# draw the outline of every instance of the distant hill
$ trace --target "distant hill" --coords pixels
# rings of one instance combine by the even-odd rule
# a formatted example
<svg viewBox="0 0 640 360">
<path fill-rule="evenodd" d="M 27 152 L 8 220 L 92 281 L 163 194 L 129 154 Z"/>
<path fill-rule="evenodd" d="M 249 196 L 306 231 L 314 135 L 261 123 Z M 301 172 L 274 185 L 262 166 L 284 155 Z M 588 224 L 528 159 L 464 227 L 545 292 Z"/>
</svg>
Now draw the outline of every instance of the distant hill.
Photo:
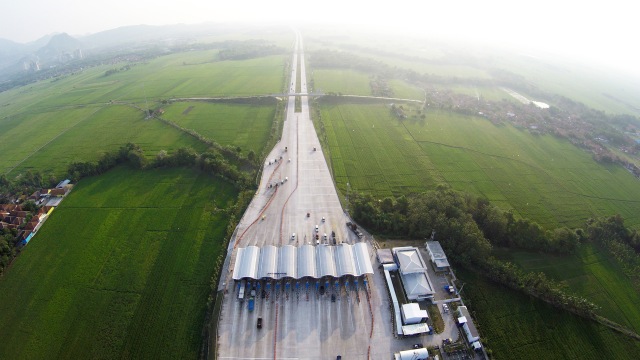
<svg viewBox="0 0 640 360">
<path fill-rule="evenodd" d="M 69 55 L 73 57 L 74 52 L 82 47 L 82 43 L 78 40 L 65 33 L 61 33 L 52 37 L 47 44 L 36 51 L 36 54 L 42 62 L 62 61 L 63 58 Z"/>
<path fill-rule="evenodd" d="M 252 26 L 208 23 L 191 25 L 181 24 L 156 26 L 148 25 L 137 25 L 120 27 L 77 38 L 65 33 L 51 34 L 29 43 L 23 44 L 0 38 L 0 82 L 16 75 L 20 76 L 35 71 L 66 63 L 87 56 L 92 56 L 105 51 L 118 51 L 158 44 L 171 46 L 199 35 L 208 34 L 219 34 L 229 32 L 247 31 Z"/>
</svg>

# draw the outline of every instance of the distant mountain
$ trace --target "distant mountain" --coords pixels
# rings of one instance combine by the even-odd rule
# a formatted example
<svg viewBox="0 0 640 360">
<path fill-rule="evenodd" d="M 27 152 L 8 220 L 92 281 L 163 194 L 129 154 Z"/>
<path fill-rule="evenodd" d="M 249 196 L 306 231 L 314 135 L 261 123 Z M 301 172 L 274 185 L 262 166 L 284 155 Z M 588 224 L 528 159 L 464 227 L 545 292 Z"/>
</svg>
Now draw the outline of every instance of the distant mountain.
<svg viewBox="0 0 640 360">
<path fill-rule="evenodd" d="M 188 30 L 188 25 L 169 25 L 161 26 L 139 25 L 127 26 L 104 31 L 80 38 L 88 48 L 105 48 L 143 42 L 147 42 L 181 34 Z"/>
<path fill-rule="evenodd" d="M 9 40 L 0 39 L 0 82 L 12 76 L 46 69 L 80 59 L 93 56 L 102 52 L 118 52 L 123 50 L 138 49 L 146 47 L 159 45 L 167 47 L 182 43 L 187 43 L 195 36 L 247 31 L 253 30 L 250 25 L 237 25 L 208 23 L 190 25 L 182 24 L 155 26 L 149 25 L 142 25 L 126 26 L 76 38 L 64 33 L 50 34 L 32 42 L 24 44 L 17 43 Z"/>
<path fill-rule="evenodd" d="M 35 52 L 42 47 L 46 46 L 49 42 L 54 36 L 58 35 L 58 33 L 51 33 L 31 42 L 24 44 L 26 49 L 30 52 Z"/>
<path fill-rule="evenodd" d="M 60 60 L 60 57 L 69 54 L 73 54 L 74 52 L 82 47 L 82 43 L 78 40 L 65 33 L 61 33 L 53 36 L 46 45 L 40 48 L 36 51 L 36 55 L 44 62 Z"/>
<path fill-rule="evenodd" d="M 190 37 L 194 35 L 211 34 L 219 34 L 223 32 L 231 32 L 246 28 L 246 25 L 240 25 L 209 23 L 202 23 L 200 24 L 185 24 L 163 25 L 158 26 L 152 25 L 140 25 L 126 26 L 104 31 L 79 38 L 87 49 L 108 48 L 126 46 L 133 44 L 141 44 L 153 42 L 160 40 L 170 42 Z"/>
<path fill-rule="evenodd" d="M 5 39 L 0 38 L 0 58 L 4 57 L 9 56 L 18 52 L 22 47 L 23 49 L 24 45 Z"/>
<path fill-rule="evenodd" d="M 26 52 L 25 45 L 23 44 L 16 43 L 12 41 L 4 39 L 0 39 L 0 72 L 3 69 L 15 64 Z"/>
</svg>

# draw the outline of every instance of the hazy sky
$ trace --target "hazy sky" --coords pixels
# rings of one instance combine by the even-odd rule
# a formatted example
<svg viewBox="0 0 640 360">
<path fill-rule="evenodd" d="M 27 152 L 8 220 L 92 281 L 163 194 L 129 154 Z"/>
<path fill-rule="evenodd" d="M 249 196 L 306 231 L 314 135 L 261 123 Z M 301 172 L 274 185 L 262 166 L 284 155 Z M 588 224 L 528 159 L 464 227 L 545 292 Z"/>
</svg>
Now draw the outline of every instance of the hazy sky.
<svg viewBox="0 0 640 360">
<path fill-rule="evenodd" d="M 595 62 L 617 65 L 627 69 L 635 69 L 635 65 L 640 63 L 640 53 L 635 36 L 640 32 L 636 27 L 637 19 L 636 5 L 633 1 L 625 0 L 594 1 L 556 0 L 517 1 L 491 0 L 426 1 L 422 0 L 364 1 L 332 0 L 311 1 L 297 0 L 248 1 L 244 0 L 184 0 L 174 1 L 152 0 L 0 0 L 0 37 L 19 42 L 29 42 L 52 32 L 66 32 L 72 35 L 81 35 L 126 25 L 147 24 L 154 25 L 184 23 L 249 21 L 254 22 L 291 21 L 366 24 L 379 24 L 379 28 L 399 30 L 405 29 L 417 32 L 446 34 L 451 36 L 487 40 L 501 44 L 519 44 L 590 59 Z"/>
</svg>

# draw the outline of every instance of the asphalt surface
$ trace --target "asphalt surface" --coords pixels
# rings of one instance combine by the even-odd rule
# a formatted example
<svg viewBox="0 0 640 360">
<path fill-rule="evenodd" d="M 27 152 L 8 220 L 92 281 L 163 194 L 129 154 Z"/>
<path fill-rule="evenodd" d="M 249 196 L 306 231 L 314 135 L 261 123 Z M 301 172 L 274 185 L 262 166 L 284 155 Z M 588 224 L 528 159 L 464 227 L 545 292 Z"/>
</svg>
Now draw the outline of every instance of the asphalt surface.
<svg viewBox="0 0 640 360">
<path fill-rule="evenodd" d="M 338 284 L 296 282 L 260 283 L 254 310 L 250 312 L 247 300 L 238 300 L 238 285 L 231 278 L 237 248 L 249 246 L 315 244 L 316 224 L 321 244 L 325 233 L 331 240 L 331 232 L 335 231 L 338 244 L 344 242 L 351 244 L 362 240 L 346 227 L 347 216 L 342 208 L 316 133 L 310 118 L 307 96 L 301 96 L 302 112 L 295 113 L 295 96 L 289 96 L 286 116 L 281 140 L 273 149 L 264 165 L 260 186 L 236 230 L 229 246 L 229 255 L 224 267 L 219 288 L 225 292 L 218 328 L 217 349 L 218 359 L 334 359 L 338 354 L 347 359 L 391 359 L 394 352 L 411 348 L 412 344 L 420 342 L 426 345 L 430 339 L 426 336 L 408 339 L 394 338 L 389 298 L 383 276 L 375 259 L 373 248 L 369 246 L 375 274 L 367 277 L 368 285 L 348 283 L 342 278 Z M 301 75 L 301 93 L 307 94 L 302 37 L 296 32 L 296 45 L 292 60 L 292 69 L 289 93 L 296 93 L 296 76 Z M 262 318 L 262 329 L 257 328 L 257 318 Z M 326 286 L 324 293 L 320 295 L 319 286 Z M 297 75 L 299 60 L 301 65 Z"/>
</svg>

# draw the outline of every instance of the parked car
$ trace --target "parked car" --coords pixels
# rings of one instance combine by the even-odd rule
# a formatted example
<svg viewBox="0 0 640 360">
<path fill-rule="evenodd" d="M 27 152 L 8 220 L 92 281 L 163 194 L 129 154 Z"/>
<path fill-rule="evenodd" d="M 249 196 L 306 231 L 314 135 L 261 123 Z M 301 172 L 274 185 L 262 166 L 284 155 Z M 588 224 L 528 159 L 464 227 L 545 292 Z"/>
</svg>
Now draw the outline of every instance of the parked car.
<svg viewBox="0 0 640 360">
<path fill-rule="evenodd" d="M 257 320 L 257 328 L 260 329 L 262 328 L 262 319 L 260 316 Z"/>
<path fill-rule="evenodd" d="M 448 313 L 449 311 L 448 303 L 447 305 L 446 303 L 442 305 L 443 311 L 444 313 Z"/>
</svg>

